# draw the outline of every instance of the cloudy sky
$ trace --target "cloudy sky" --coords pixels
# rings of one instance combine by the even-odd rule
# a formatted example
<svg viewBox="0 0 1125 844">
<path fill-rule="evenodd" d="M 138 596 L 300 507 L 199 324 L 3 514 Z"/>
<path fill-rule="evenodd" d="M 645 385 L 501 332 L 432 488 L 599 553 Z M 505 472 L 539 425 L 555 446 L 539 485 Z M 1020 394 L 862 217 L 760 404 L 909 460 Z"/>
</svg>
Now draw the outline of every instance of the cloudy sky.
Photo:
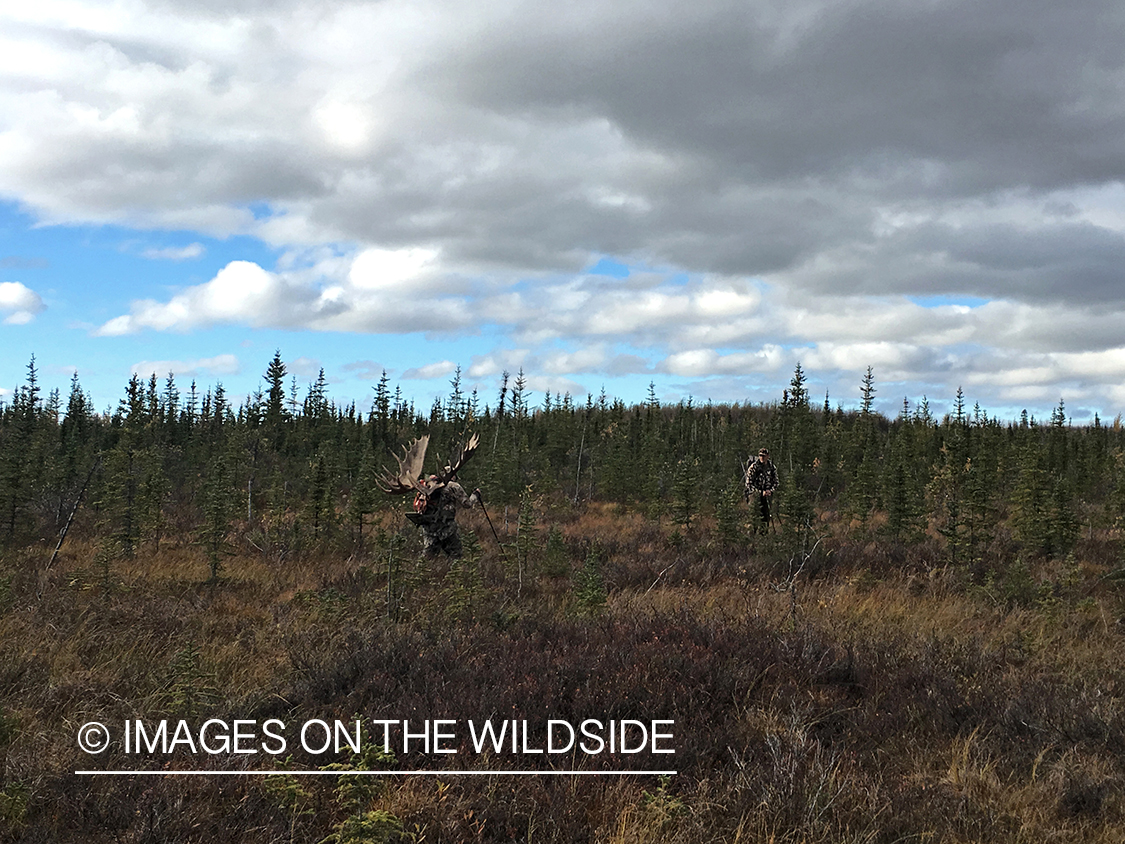
<svg viewBox="0 0 1125 844">
<path fill-rule="evenodd" d="M 455 367 L 491 401 L 503 372 L 524 369 L 530 389 L 641 399 L 651 381 L 663 400 L 774 401 L 800 361 L 815 395 L 854 407 L 864 369 L 873 366 L 881 409 L 893 414 L 906 398 L 946 410 L 957 387 L 991 414 L 1011 419 L 1022 407 L 1044 417 L 1062 398 L 1074 420 L 1117 416 L 1125 402 L 1125 7 L 1116 1 L 756 0 L 515 2 L 511 0 L 47 0 L 3 5 L 0 27 L 0 390 L 17 386 L 33 353 L 44 385 L 65 389 L 74 370 L 101 408 L 117 400 L 131 372 L 223 383 L 236 396 L 254 389 L 276 347 L 304 386 L 324 367 L 333 397 L 367 403 L 381 370 L 423 404 L 446 391 Z"/>
</svg>

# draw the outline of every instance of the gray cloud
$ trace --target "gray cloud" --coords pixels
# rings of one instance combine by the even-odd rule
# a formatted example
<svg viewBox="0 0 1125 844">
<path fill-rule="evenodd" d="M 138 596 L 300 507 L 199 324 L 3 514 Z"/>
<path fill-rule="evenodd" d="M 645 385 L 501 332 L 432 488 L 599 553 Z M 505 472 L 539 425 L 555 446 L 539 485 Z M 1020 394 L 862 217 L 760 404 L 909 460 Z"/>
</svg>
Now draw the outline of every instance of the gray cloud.
<svg viewBox="0 0 1125 844">
<path fill-rule="evenodd" d="M 1121 12 L 1115 4 L 1086 1 L 1060 9 L 1050 4 L 897 3 L 695 4 L 690 12 L 676 3 L 573 4 L 565 15 L 547 7 L 467 4 L 452 1 L 427 4 L 440 18 L 420 34 L 401 4 L 322 3 L 291 17 L 277 4 L 246 3 L 229 34 L 205 44 L 186 37 L 219 29 L 216 4 L 197 3 L 181 37 L 150 27 L 114 32 L 35 28 L 44 44 L 88 73 L 59 82 L 27 72 L 9 122 L 45 143 L 18 150 L 7 181 L 46 213 L 62 218 L 211 219 L 214 229 L 279 231 L 277 236 L 401 246 L 440 242 L 447 260 L 522 270 L 578 270 L 592 253 L 648 256 L 692 271 L 781 276 L 836 250 L 874 247 L 869 267 L 886 256 L 871 234 L 878 209 L 905 206 L 934 219 L 952 204 L 1018 188 L 1049 198 L 1053 191 L 1116 180 L 1125 167 Z M 974 230 L 922 228 L 892 245 L 891 254 L 912 255 L 911 238 L 976 258 L 985 271 L 975 285 L 993 296 L 1000 281 L 987 273 L 1015 236 L 988 243 Z M 1107 289 L 1105 256 L 1076 245 L 1069 260 L 1026 264 L 1048 286 L 1065 272 L 1077 288 L 1101 297 Z M 343 150 L 322 133 L 324 116 L 353 121 L 354 144 Z M 266 229 L 238 209 L 266 201 L 290 220 Z M 956 266 L 932 268 L 929 287 L 959 290 L 968 284 Z M 384 67 L 370 57 L 355 69 L 344 64 L 365 45 L 390 51 Z M 74 105 L 90 110 L 87 126 L 73 120 Z M 1021 237 L 1039 243 L 1040 218 Z M 180 7 L 156 6 L 169 25 Z M 874 271 L 869 287 L 894 290 Z M 389 37 L 369 28 L 397 21 Z"/>
<path fill-rule="evenodd" d="M 999 222 L 956 226 L 941 222 L 930 222 L 881 238 L 853 254 L 850 268 L 837 265 L 836 272 L 820 274 L 811 286 L 875 293 L 956 294 L 983 297 L 1001 296 L 1025 301 L 1111 303 L 1122 303 L 1125 260 L 1125 234 L 1084 222 L 1047 221 L 1034 225 Z"/>
<path fill-rule="evenodd" d="M 569 109 L 606 115 L 629 136 L 735 168 L 736 179 L 804 180 L 811 174 L 849 176 L 856 168 L 876 174 L 903 162 L 935 162 L 962 176 L 990 179 L 994 188 L 1018 182 L 1042 186 L 1103 179 L 1121 171 L 1120 35 L 1123 22 L 1120 6 L 1107 2 L 1082 2 L 1064 9 L 1045 2 L 899 4 L 894 2 L 747 4 L 719 1 L 686 9 L 676 3 L 574 4 L 561 23 L 545 8 L 539 18 L 516 20 L 468 40 L 454 58 L 444 56 L 426 68 L 445 88 L 495 110 L 511 113 Z"/>
</svg>

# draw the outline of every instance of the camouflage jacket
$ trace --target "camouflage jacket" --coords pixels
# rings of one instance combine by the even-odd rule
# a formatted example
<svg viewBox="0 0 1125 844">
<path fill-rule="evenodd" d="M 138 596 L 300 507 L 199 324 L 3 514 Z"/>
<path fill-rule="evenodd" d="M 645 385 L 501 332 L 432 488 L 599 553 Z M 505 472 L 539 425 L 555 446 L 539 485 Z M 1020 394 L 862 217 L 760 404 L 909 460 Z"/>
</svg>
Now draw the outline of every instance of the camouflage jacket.
<svg viewBox="0 0 1125 844">
<path fill-rule="evenodd" d="M 768 459 L 764 463 L 755 458 L 746 471 L 744 478 L 745 493 L 771 491 L 779 487 L 779 479 L 775 465 Z"/>
<path fill-rule="evenodd" d="M 438 538 L 444 538 L 456 531 L 456 512 L 459 507 L 470 508 L 478 502 L 477 495 L 467 495 L 461 485 L 455 482 L 450 482 L 428 495 L 425 509 L 412 520 L 421 527 L 423 531 Z"/>
</svg>

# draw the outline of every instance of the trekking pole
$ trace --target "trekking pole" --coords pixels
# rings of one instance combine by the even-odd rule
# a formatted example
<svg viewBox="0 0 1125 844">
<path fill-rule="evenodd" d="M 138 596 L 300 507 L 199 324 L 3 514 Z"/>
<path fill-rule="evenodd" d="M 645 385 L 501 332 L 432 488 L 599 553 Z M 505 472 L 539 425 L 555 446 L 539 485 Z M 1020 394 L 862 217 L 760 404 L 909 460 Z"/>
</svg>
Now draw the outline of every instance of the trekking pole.
<svg viewBox="0 0 1125 844">
<path fill-rule="evenodd" d="M 482 499 L 479 502 L 482 510 L 491 529 L 498 547 L 503 554 L 503 546 L 492 522 Z"/>
</svg>

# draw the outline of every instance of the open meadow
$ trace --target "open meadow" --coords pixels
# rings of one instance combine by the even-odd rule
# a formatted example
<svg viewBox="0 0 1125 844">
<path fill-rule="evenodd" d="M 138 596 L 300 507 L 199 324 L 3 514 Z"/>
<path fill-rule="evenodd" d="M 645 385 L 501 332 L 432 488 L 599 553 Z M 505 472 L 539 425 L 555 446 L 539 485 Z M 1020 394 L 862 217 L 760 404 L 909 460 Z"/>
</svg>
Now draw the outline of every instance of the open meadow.
<svg viewBox="0 0 1125 844">
<path fill-rule="evenodd" d="M 462 565 L 415 565 L 410 537 L 389 527 L 359 553 L 279 559 L 244 550 L 224 560 L 225 576 L 213 584 L 198 549 L 170 542 L 127 560 L 98 561 L 94 545 L 76 540 L 48 571 L 49 548 L 34 547 L 4 556 L 0 601 L 0 750 L 3 766 L 0 812 L 4 840 L 27 842 L 384 841 L 1119 842 L 1125 834 L 1122 585 L 1094 548 L 1079 544 L 1070 559 L 1010 569 L 982 583 L 944 563 L 934 541 L 907 547 L 825 538 L 811 554 L 786 550 L 783 535 L 732 544 L 716 542 L 704 521 L 686 533 L 614 506 L 544 508 L 518 560 L 514 542 L 501 557 L 479 514 L 467 520 L 478 538 Z M 277 758 L 122 753 L 82 754 L 74 743 L 79 724 L 171 719 L 333 720 L 354 718 L 674 719 L 674 776 L 286 776 L 285 770 L 341 765 L 361 769 L 613 768 L 633 764 L 594 756 L 548 760 L 510 753 L 446 757 L 373 753 Z M 277 768 L 273 777 L 78 776 L 83 769 Z M 387 561 L 400 558 L 403 588 L 394 613 L 388 613 Z"/>
</svg>

